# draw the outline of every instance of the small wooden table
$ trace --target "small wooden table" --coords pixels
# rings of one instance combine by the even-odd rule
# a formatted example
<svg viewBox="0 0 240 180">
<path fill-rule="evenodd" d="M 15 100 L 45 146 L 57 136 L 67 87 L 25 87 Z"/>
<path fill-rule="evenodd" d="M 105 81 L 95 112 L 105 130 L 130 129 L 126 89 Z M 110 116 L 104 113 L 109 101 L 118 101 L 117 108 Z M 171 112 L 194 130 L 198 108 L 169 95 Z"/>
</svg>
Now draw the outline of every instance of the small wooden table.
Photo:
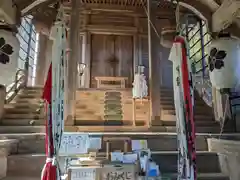
<svg viewBox="0 0 240 180">
<path fill-rule="evenodd" d="M 96 82 L 97 80 L 97 88 L 126 88 L 126 80 L 128 80 L 128 78 L 126 77 L 109 77 L 105 76 L 99 77 L 100 76 L 96 77 L 95 78 Z M 112 82 L 120 82 L 120 85 L 111 84 L 109 83 Z M 104 84 L 104 82 L 108 82 L 109 84 Z"/>
<path fill-rule="evenodd" d="M 124 152 L 127 153 L 128 151 L 128 146 L 129 144 L 127 143 L 131 142 L 131 138 L 129 137 L 105 137 L 104 136 L 103 141 L 106 142 L 106 158 L 109 159 L 110 159 L 110 143 L 114 141 L 123 141 L 124 143 Z"/>
</svg>

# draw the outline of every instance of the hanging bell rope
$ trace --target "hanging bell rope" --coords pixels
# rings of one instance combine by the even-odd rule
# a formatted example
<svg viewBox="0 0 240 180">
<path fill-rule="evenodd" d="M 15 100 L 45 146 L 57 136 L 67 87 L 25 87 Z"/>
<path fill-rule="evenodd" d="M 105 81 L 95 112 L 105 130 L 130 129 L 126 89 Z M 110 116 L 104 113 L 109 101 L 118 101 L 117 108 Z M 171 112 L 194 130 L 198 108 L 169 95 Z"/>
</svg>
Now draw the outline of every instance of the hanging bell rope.
<svg viewBox="0 0 240 180">
<path fill-rule="evenodd" d="M 160 41 L 161 37 L 161 36 L 158 31 L 156 27 L 150 19 L 149 22 L 154 31 L 159 39 Z M 149 20 L 150 18 L 149 17 L 150 15 L 146 6 L 145 7 L 145 2 L 142 0 L 141 1 L 142 5 L 146 14 Z"/>
<path fill-rule="evenodd" d="M 176 32 L 179 33 L 181 32 L 181 28 L 180 17 L 180 6 L 179 1 L 177 1 L 175 13 L 176 23 Z"/>
</svg>

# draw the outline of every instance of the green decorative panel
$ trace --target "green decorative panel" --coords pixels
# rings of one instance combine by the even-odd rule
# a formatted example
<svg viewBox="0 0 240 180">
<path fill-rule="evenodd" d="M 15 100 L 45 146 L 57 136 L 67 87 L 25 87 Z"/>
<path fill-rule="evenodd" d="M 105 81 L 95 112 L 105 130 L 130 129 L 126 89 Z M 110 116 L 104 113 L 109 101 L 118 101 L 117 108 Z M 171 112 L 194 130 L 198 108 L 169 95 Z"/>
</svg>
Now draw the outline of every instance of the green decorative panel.
<svg viewBox="0 0 240 180">
<path fill-rule="evenodd" d="M 123 117 L 121 97 L 121 94 L 122 93 L 113 91 L 113 92 L 110 91 L 105 93 L 105 98 L 104 105 L 105 103 L 104 109 L 104 113 L 105 125 L 123 125 L 121 124 L 123 123 L 118 121 L 122 121 Z"/>
</svg>

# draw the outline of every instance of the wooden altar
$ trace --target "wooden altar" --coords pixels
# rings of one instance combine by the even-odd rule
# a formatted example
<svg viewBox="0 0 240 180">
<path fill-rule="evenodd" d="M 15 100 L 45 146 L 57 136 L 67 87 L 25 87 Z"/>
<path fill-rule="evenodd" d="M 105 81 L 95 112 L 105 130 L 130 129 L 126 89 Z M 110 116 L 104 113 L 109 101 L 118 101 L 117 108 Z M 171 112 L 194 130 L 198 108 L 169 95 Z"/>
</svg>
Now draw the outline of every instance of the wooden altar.
<svg viewBox="0 0 240 180">
<path fill-rule="evenodd" d="M 97 88 L 126 88 L 126 81 L 129 79 L 126 77 L 113 77 L 104 76 L 100 77 L 95 77 L 95 79 L 97 82 Z"/>
</svg>

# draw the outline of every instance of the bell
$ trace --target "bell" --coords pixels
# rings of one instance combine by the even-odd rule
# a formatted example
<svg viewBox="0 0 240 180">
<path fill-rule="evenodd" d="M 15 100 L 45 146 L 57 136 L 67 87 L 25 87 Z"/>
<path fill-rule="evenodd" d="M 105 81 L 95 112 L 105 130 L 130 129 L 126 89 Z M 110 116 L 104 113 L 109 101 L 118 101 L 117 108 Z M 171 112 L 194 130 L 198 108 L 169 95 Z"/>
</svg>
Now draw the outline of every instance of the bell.
<svg viewBox="0 0 240 180">
<path fill-rule="evenodd" d="M 219 37 L 211 42 L 208 55 L 209 55 L 207 60 L 208 62 L 210 80 L 213 86 L 217 89 L 219 89 L 236 88 L 239 83 L 240 75 L 240 47 L 239 40 L 235 39 L 231 37 L 227 34 L 220 34 Z"/>
</svg>

